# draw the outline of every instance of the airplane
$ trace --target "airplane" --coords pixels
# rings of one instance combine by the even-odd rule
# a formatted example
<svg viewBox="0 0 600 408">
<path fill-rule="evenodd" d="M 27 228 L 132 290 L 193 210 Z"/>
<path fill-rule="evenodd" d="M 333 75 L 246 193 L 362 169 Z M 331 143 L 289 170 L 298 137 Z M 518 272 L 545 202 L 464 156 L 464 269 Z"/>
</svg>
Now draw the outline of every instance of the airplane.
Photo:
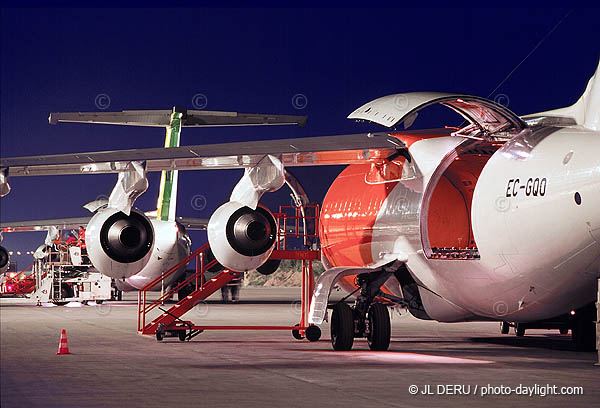
<svg viewBox="0 0 600 408">
<path fill-rule="evenodd" d="M 371 350 L 388 350 L 392 330 L 386 302 L 405 306 L 416 318 L 448 322 L 484 320 L 502 322 L 502 331 L 510 321 L 522 335 L 524 329 L 574 311 L 569 324 L 577 349 L 594 349 L 594 298 L 600 269 L 600 70 L 599 66 L 581 97 L 569 107 L 519 117 L 503 105 L 481 97 L 453 93 L 421 92 L 388 95 L 364 104 L 350 114 L 347 118 L 383 126 L 383 131 L 357 134 L 149 149 L 6 158 L 0 160 L 3 177 L 0 190 L 9 191 L 8 177 L 35 175 L 86 174 L 125 171 L 136 163 L 141 172 L 171 170 L 244 169 L 244 174 L 233 189 L 229 200 L 211 215 L 207 227 L 209 244 L 218 262 L 231 270 L 248 271 L 266 263 L 275 245 L 273 214 L 258 204 L 263 194 L 280 189 L 286 181 L 286 169 L 293 166 L 347 165 L 331 185 L 322 203 L 319 225 L 321 260 L 326 270 L 317 280 L 310 308 L 309 322 L 316 327 L 327 317 L 330 293 L 335 284 L 356 297 L 353 307 L 342 301 L 331 306 L 331 341 L 334 350 L 351 350 L 355 338 L 366 338 Z M 444 106 L 461 115 L 465 122 L 458 128 L 408 130 L 422 109 L 435 105 Z M 102 217 L 92 234 L 100 234 Z"/>
<path fill-rule="evenodd" d="M 191 248 L 191 240 L 187 233 L 188 230 L 205 230 L 209 220 L 186 217 L 176 217 L 178 170 L 162 170 L 156 211 L 144 212 L 132 207 L 134 199 L 148 188 L 146 176 L 139 177 L 140 169 L 134 162 L 128 171 L 119 172 L 118 180 L 109 198 L 103 198 L 87 203 L 83 207 L 95 215 L 88 217 L 21 221 L 0 223 L 0 233 L 39 231 L 49 231 L 44 243 L 35 253 L 44 256 L 48 248 L 59 235 L 58 230 L 75 230 L 85 226 L 85 242 L 90 261 L 99 272 L 114 279 L 117 290 L 126 292 L 142 288 L 188 256 Z M 212 111 L 189 111 L 176 106 L 171 110 L 133 111 L 90 113 L 50 113 L 49 122 L 54 125 L 60 122 L 136 126 L 166 127 L 165 148 L 179 146 L 182 127 L 294 125 L 303 126 L 306 120 L 304 116 L 250 114 Z M 185 265 L 149 290 L 157 291 L 174 284 L 183 277 L 186 269 Z M 4 268 L 9 262 L 8 250 L 0 246 L 0 267 Z M 190 288 L 184 287 L 178 291 L 178 297 L 183 298 L 189 294 Z M 269 270 L 265 267 L 257 269 L 262 273 L 273 273 L 273 263 Z"/>
</svg>

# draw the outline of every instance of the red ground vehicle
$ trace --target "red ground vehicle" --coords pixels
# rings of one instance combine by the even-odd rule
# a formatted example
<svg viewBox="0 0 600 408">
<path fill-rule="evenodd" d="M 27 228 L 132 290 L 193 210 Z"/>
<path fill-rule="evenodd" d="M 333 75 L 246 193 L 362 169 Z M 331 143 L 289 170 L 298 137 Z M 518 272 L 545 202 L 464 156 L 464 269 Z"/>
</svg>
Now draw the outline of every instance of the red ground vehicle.
<svg viewBox="0 0 600 408">
<path fill-rule="evenodd" d="M 6 281 L 5 279 L 0 287 L 0 291 L 2 295 L 9 295 L 20 296 L 32 293 L 35 289 L 35 278 L 33 274 L 27 275 L 24 273 L 33 266 L 33 264 L 21 272 L 10 272 L 5 274 Z"/>
</svg>

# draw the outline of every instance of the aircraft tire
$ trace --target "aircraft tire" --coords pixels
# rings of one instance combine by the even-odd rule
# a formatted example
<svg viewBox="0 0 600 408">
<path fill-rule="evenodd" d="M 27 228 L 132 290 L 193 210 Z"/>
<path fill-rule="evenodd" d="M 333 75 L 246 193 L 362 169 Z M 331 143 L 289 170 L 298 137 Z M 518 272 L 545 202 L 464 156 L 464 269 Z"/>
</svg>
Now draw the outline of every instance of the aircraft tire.
<svg viewBox="0 0 600 408">
<path fill-rule="evenodd" d="M 501 322 L 501 334 L 508 334 L 509 332 L 510 326 L 508 322 L 503 322 L 505 321 Z"/>
<path fill-rule="evenodd" d="M 368 313 L 368 318 L 370 326 L 370 332 L 367 337 L 368 343 L 371 350 L 376 351 L 385 351 L 389 348 L 391 333 L 391 326 L 389 314 L 387 306 L 380 303 L 373 303 L 370 307 Z"/>
<path fill-rule="evenodd" d="M 334 351 L 348 351 L 352 349 L 354 338 L 354 325 L 353 310 L 344 302 L 340 302 L 334 305 L 331 322 L 331 340 Z"/>
</svg>

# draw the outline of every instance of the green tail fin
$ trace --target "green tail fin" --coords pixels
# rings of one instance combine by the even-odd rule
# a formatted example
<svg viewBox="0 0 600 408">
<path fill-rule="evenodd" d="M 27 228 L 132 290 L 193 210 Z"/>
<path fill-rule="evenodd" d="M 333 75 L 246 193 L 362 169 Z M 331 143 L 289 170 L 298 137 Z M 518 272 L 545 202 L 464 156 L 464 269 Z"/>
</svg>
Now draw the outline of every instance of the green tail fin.
<svg viewBox="0 0 600 408">
<path fill-rule="evenodd" d="M 174 221 L 176 213 L 177 192 L 178 174 L 178 170 L 163 170 L 161 176 L 160 189 L 157 204 L 157 219 L 168 221 Z M 183 114 L 179 112 L 173 112 L 171 116 L 170 125 L 166 128 L 165 147 L 179 147 L 180 139 L 181 125 Z"/>
</svg>

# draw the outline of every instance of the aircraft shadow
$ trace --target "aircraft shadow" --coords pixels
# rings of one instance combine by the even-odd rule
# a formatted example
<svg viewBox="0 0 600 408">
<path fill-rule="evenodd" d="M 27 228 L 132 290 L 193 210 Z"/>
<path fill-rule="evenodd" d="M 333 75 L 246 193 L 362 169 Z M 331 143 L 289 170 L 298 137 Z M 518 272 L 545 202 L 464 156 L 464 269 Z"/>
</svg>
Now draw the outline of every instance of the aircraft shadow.
<svg viewBox="0 0 600 408">
<path fill-rule="evenodd" d="M 506 335 L 502 337 L 491 337 L 471 338 L 470 341 L 477 343 L 483 343 L 514 347 L 527 348 L 538 348 L 562 351 L 577 351 L 575 346 L 570 337 L 565 335 L 561 336 L 556 335 L 546 336 L 527 336 L 519 337 Z"/>
</svg>

